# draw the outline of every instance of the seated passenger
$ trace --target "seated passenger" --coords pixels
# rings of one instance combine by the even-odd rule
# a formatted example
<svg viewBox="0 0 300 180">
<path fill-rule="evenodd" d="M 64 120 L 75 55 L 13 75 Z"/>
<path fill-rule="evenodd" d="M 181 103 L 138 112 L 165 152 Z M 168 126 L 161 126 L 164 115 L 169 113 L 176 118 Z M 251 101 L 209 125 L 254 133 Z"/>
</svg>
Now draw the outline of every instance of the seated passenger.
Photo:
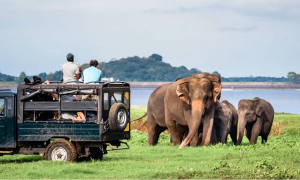
<svg viewBox="0 0 300 180">
<path fill-rule="evenodd" d="M 71 81 L 77 81 L 77 79 L 80 79 L 81 75 L 81 67 L 77 66 L 79 65 L 74 64 L 74 55 L 72 53 L 68 53 L 66 57 L 68 62 L 62 65 L 63 78 L 63 82 L 66 83 L 68 82 L 75 83 Z"/>
<path fill-rule="evenodd" d="M 96 60 L 91 60 L 90 63 L 90 67 L 84 70 L 83 72 L 82 79 L 83 79 L 85 84 L 96 84 L 95 80 L 96 81 L 101 81 L 101 79 L 102 73 L 100 69 L 98 69 L 98 61 Z"/>
<path fill-rule="evenodd" d="M 85 116 L 82 112 L 62 112 L 62 119 L 65 120 L 80 121 L 86 121 Z M 59 120 L 58 115 L 58 113 L 56 112 L 54 112 L 54 116 L 57 121 Z"/>
<path fill-rule="evenodd" d="M 66 120 L 79 121 L 86 121 L 85 115 L 81 112 L 62 112 L 62 119 Z M 62 95 L 61 97 L 61 101 L 64 102 L 68 102 L 77 101 L 77 98 L 75 96 L 71 95 Z M 54 93 L 49 93 L 49 95 L 56 99 L 58 99 L 58 94 Z M 54 114 L 56 120 L 60 120 L 59 119 L 56 111 Z M 48 84 L 50 84 L 51 83 L 47 80 L 48 81 L 44 81 Z"/>
</svg>

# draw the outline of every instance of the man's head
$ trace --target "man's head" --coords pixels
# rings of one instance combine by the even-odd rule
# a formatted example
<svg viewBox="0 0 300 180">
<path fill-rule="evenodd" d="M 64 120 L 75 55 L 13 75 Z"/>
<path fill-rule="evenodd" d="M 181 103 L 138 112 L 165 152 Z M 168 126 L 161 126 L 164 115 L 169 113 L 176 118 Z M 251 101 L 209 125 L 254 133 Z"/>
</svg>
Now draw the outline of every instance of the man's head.
<svg viewBox="0 0 300 180">
<path fill-rule="evenodd" d="M 67 61 L 72 62 L 74 61 L 74 55 L 72 53 L 68 53 L 66 57 L 67 59 Z"/>
<path fill-rule="evenodd" d="M 90 63 L 90 67 L 93 66 L 97 68 L 98 68 L 98 61 L 96 60 L 91 60 Z"/>
</svg>

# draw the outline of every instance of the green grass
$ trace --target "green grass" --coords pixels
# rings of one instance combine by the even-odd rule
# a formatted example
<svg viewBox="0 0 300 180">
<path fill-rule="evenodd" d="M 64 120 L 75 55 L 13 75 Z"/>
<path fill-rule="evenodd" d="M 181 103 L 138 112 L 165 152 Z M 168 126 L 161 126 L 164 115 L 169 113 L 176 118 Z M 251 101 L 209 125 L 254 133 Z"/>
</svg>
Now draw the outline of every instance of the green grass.
<svg viewBox="0 0 300 180">
<path fill-rule="evenodd" d="M 268 138 L 268 143 L 264 144 L 249 145 L 249 141 L 245 137 L 241 146 L 234 146 L 231 141 L 225 145 L 221 144 L 205 147 L 189 147 L 179 150 L 178 146 L 173 147 L 169 141 L 169 135 L 165 134 L 161 134 L 158 145 L 153 147 L 146 145 L 147 141 L 147 134 L 134 130 L 132 132 L 132 137 L 129 142 L 130 146 L 130 150 L 110 151 L 104 156 L 103 161 L 63 162 L 57 162 L 45 161 L 43 157 L 30 155 L 7 155 L 0 158 L 0 177 L 4 179 L 91 179 L 167 179 L 172 178 L 176 179 L 201 178 L 235 178 L 244 179 L 248 178 L 281 179 L 291 178 L 300 179 L 300 137 L 297 128 L 300 122 L 300 115 L 282 114 L 276 114 L 274 123 L 278 122 L 281 129 L 280 135 Z M 132 109 L 131 115 L 135 114 L 137 117 L 144 114 L 145 108 L 140 107 L 138 110 Z"/>
<path fill-rule="evenodd" d="M 130 113 L 131 119 L 135 119 L 142 116 L 143 115 L 147 112 L 147 108 L 146 106 L 142 106 L 132 105 L 131 108 L 131 115 Z"/>
</svg>

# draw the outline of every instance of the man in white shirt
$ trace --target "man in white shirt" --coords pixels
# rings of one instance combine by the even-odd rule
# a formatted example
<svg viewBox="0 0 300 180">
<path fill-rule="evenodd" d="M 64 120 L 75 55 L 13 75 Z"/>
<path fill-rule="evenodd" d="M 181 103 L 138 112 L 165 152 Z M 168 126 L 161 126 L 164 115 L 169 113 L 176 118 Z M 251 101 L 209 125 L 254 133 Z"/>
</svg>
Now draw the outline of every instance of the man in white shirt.
<svg viewBox="0 0 300 180">
<path fill-rule="evenodd" d="M 65 83 L 68 82 L 77 81 L 81 76 L 82 69 L 78 65 L 74 64 L 74 55 L 72 53 L 68 53 L 66 57 L 68 62 L 62 65 L 63 78 L 63 82 Z"/>
</svg>

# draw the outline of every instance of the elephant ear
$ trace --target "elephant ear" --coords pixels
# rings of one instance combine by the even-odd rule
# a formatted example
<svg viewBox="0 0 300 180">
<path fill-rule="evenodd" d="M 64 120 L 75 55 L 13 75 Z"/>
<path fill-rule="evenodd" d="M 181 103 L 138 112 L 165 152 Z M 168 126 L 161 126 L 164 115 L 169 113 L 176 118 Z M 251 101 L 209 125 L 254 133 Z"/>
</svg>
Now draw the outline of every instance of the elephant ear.
<svg viewBox="0 0 300 180">
<path fill-rule="evenodd" d="M 177 96 L 183 101 L 190 105 L 191 101 L 190 102 L 189 93 L 188 84 L 189 83 L 185 82 L 183 83 L 182 83 L 178 85 L 177 84 L 176 92 Z"/>
<path fill-rule="evenodd" d="M 263 112 L 263 108 L 260 104 L 259 101 L 257 101 L 255 113 L 258 115 L 256 116 L 261 116 L 262 112 Z"/>
<path fill-rule="evenodd" d="M 220 95 L 222 88 L 222 84 L 221 84 L 217 82 L 213 82 L 213 94 L 214 102 L 216 102 L 219 98 L 220 100 Z"/>
</svg>

